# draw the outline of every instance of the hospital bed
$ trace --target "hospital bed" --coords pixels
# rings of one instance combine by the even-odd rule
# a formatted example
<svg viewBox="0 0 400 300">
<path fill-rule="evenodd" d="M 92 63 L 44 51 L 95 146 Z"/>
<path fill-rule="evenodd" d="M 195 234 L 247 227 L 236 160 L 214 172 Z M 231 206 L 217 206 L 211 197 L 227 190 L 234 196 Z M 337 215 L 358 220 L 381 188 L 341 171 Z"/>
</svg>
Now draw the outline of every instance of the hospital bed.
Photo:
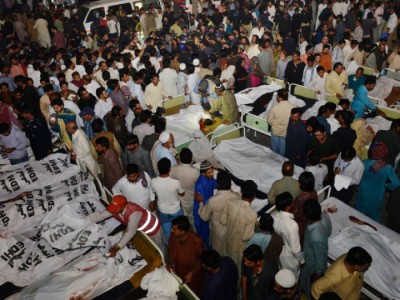
<svg viewBox="0 0 400 300">
<path fill-rule="evenodd" d="M 186 104 L 185 97 L 184 95 L 179 95 L 171 99 L 166 99 L 162 101 L 162 105 L 165 111 L 165 115 L 170 115 L 179 113 L 180 108 L 184 105 Z"/>
<path fill-rule="evenodd" d="M 270 84 L 274 83 L 281 86 L 282 88 L 286 88 L 286 85 L 284 81 L 276 78 L 271 77 L 267 77 L 266 79 L 266 83 L 270 85 Z"/>
<path fill-rule="evenodd" d="M 385 70 L 384 68 L 384 73 L 386 73 L 386 76 L 390 78 L 395 80 L 400 81 L 400 72 L 397 71 L 393 69 L 386 68 Z"/>
<path fill-rule="evenodd" d="M 232 175 L 241 180 L 252 180 L 257 183 L 259 192 L 268 193 L 274 181 L 282 177 L 281 172 L 282 165 L 287 159 L 274 152 L 270 148 L 254 143 L 246 137 L 245 127 L 239 127 L 215 137 L 215 146 L 213 151 L 215 157 Z M 303 169 L 295 165 L 294 176 L 297 179 Z"/>
<path fill-rule="evenodd" d="M 400 282 L 398 277 L 400 268 L 400 235 L 368 217 L 339 200 L 335 198 L 329 197 L 321 203 L 322 209 L 334 208 L 338 211 L 329 214 L 332 224 L 332 234 L 329 240 L 329 259 L 334 260 L 346 252 L 351 248 L 357 244 L 357 239 L 365 241 L 360 245 L 364 248 L 371 254 L 373 260 L 371 266 L 364 276 L 364 284 L 362 293 L 375 300 L 387 298 L 388 299 L 400 299 Z M 370 224 L 377 229 L 377 231 L 366 225 L 359 225 L 350 221 L 349 216 L 354 216 L 359 219 Z M 365 240 L 364 236 L 370 236 L 374 239 Z"/>
</svg>

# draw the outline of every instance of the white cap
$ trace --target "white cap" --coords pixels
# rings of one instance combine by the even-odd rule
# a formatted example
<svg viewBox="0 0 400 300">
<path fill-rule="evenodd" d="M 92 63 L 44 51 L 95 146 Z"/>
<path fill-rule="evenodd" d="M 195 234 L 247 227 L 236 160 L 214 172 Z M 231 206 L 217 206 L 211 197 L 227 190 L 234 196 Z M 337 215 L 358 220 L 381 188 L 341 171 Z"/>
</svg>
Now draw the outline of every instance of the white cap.
<svg viewBox="0 0 400 300">
<path fill-rule="evenodd" d="M 296 278 L 295 274 L 291 271 L 287 269 L 281 269 L 275 276 L 275 281 L 283 288 L 287 288 L 285 289 L 292 288 L 296 285 Z"/>
<path fill-rule="evenodd" d="M 159 137 L 159 141 L 163 144 L 167 142 L 168 142 L 168 141 L 170 138 L 170 133 L 166 131 L 165 131 L 161 133 Z"/>
<path fill-rule="evenodd" d="M 195 66 L 199 66 L 200 63 L 199 58 L 198 60 L 197 58 L 193 60 L 193 65 Z"/>
<path fill-rule="evenodd" d="M 179 69 L 182 71 L 186 69 L 186 64 L 185 63 L 181 63 L 179 66 Z"/>
</svg>

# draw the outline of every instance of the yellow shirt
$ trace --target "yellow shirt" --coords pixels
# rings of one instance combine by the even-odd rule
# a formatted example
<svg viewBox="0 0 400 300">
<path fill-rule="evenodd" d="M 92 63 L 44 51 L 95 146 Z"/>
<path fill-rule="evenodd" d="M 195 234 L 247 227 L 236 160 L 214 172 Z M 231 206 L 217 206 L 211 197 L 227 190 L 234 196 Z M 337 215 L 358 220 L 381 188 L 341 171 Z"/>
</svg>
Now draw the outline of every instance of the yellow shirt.
<svg viewBox="0 0 400 300">
<path fill-rule="evenodd" d="M 344 260 L 347 255 L 342 255 L 329 267 L 324 276 L 319 279 L 312 284 L 311 289 L 311 294 L 315 299 L 319 299 L 320 295 L 326 292 L 335 292 L 341 299 L 350 300 L 359 300 L 362 286 L 363 282 L 363 273 L 359 272 L 349 273 L 344 264 Z"/>
<path fill-rule="evenodd" d="M 271 126 L 272 132 L 275 136 L 279 136 L 284 137 L 286 136 L 289 119 L 291 115 L 291 110 L 296 107 L 296 106 L 290 103 L 289 101 L 285 100 L 286 101 L 281 101 L 277 104 L 273 106 L 268 116 L 268 122 Z"/>
<path fill-rule="evenodd" d="M 179 25 L 175 24 L 171 26 L 170 29 L 171 33 L 173 31 L 176 35 L 177 36 L 179 37 L 182 33 L 181 27 Z"/>
<path fill-rule="evenodd" d="M 332 95 L 334 95 L 339 94 L 343 96 L 344 94 L 344 89 L 343 84 L 348 84 L 348 77 L 346 72 L 344 70 L 339 76 L 335 71 L 331 71 L 328 75 L 326 79 L 325 88 L 326 86 L 326 92 Z"/>
</svg>

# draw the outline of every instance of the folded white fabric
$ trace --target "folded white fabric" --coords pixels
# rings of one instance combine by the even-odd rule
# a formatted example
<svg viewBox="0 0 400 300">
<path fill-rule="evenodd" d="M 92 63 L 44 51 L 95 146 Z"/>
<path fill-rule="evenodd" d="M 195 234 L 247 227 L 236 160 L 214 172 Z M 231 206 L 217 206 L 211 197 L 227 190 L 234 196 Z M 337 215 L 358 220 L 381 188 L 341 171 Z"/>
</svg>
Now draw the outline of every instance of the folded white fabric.
<svg viewBox="0 0 400 300">
<path fill-rule="evenodd" d="M 338 174 L 338 175 L 335 176 L 334 186 L 337 191 L 339 191 L 343 189 L 347 189 L 350 185 L 351 179 L 350 177 Z"/>
<path fill-rule="evenodd" d="M 141 284 L 141 288 L 149 291 L 144 299 L 143 297 L 142 300 L 152 300 L 156 299 L 161 300 L 173 300 L 178 299 L 176 294 L 179 290 L 179 284 L 175 277 L 170 273 L 166 269 L 163 265 L 162 267 L 155 269 L 153 272 L 149 273 L 142 278 Z"/>
</svg>

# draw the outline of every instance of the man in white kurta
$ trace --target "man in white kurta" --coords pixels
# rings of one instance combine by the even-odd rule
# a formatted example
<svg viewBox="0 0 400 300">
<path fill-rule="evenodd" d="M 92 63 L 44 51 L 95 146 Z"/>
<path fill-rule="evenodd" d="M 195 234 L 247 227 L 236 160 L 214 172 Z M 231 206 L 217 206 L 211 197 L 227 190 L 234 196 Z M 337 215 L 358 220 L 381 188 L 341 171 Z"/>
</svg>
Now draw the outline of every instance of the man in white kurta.
<svg viewBox="0 0 400 300">
<path fill-rule="evenodd" d="M 273 223 L 274 230 L 283 240 L 283 247 L 279 259 L 281 269 L 288 269 L 298 275 L 300 265 L 304 264 L 304 258 L 301 249 L 298 224 L 294 219 L 294 215 L 290 212 L 292 208 L 293 198 L 290 193 L 286 192 L 276 196 L 276 207 L 278 211 L 274 216 L 274 225 Z"/>
<path fill-rule="evenodd" d="M 159 76 L 155 74 L 151 80 L 153 81 L 148 85 L 146 87 L 144 95 L 146 105 L 153 113 L 156 112 L 157 107 L 162 107 L 163 94 L 162 90 L 162 86 L 159 80 Z"/>
<path fill-rule="evenodd" d="M 162 70 L 159 75 L 160 77 L 160 81 L 162 85 L 163 93 L 164 94 L 168 96 L 174 97 L 178 95 L 177 83 L 178 79 L 178 75 L 176 71 L 176 70 L 167 67 Z"/>
<path fill-rule="evenodd" d="M 119 179 L 112 189 L 112 193 L 115 195 L 122 195 L 128 198 L 128 202 L 132 202 L 139 205 L 147 210 L 152 210 L 155 208 L 150 206 L 151 202 L 155 200 L 155 195 L 151 187 L 151 179 L 147 172 L 140 170 L 136 172 L 134 170 L 128 172 L 131 174 L 128 174 Z M 127 173 L 130 166 L 128 164 Z"/>
<path fill-rule="evenodd" d="M 75 155 L 80 164 L 85 166 L 93 175 L 97 176 L 100 172 L 99 166 L 92 155 L 92 149 L 93 145 L 92 145 L 84 131 L 77 126 L 76 122 L 70 122 L 66 124 L 66 129 L 67 133 L 72 135 L 72 145 L 73 155 Z"/>
<path fill-rule="evenodd" d="M 44 18 L 40 18 L 36 20 L 34 27 L 38 33 L 38 38 L 40 43 L 42 47 L 46 48 L 50 48 L 52 46 L 51 44 L 51 40 L 49 31 L 48 27 L 48 23 Z"/>
</svg>

